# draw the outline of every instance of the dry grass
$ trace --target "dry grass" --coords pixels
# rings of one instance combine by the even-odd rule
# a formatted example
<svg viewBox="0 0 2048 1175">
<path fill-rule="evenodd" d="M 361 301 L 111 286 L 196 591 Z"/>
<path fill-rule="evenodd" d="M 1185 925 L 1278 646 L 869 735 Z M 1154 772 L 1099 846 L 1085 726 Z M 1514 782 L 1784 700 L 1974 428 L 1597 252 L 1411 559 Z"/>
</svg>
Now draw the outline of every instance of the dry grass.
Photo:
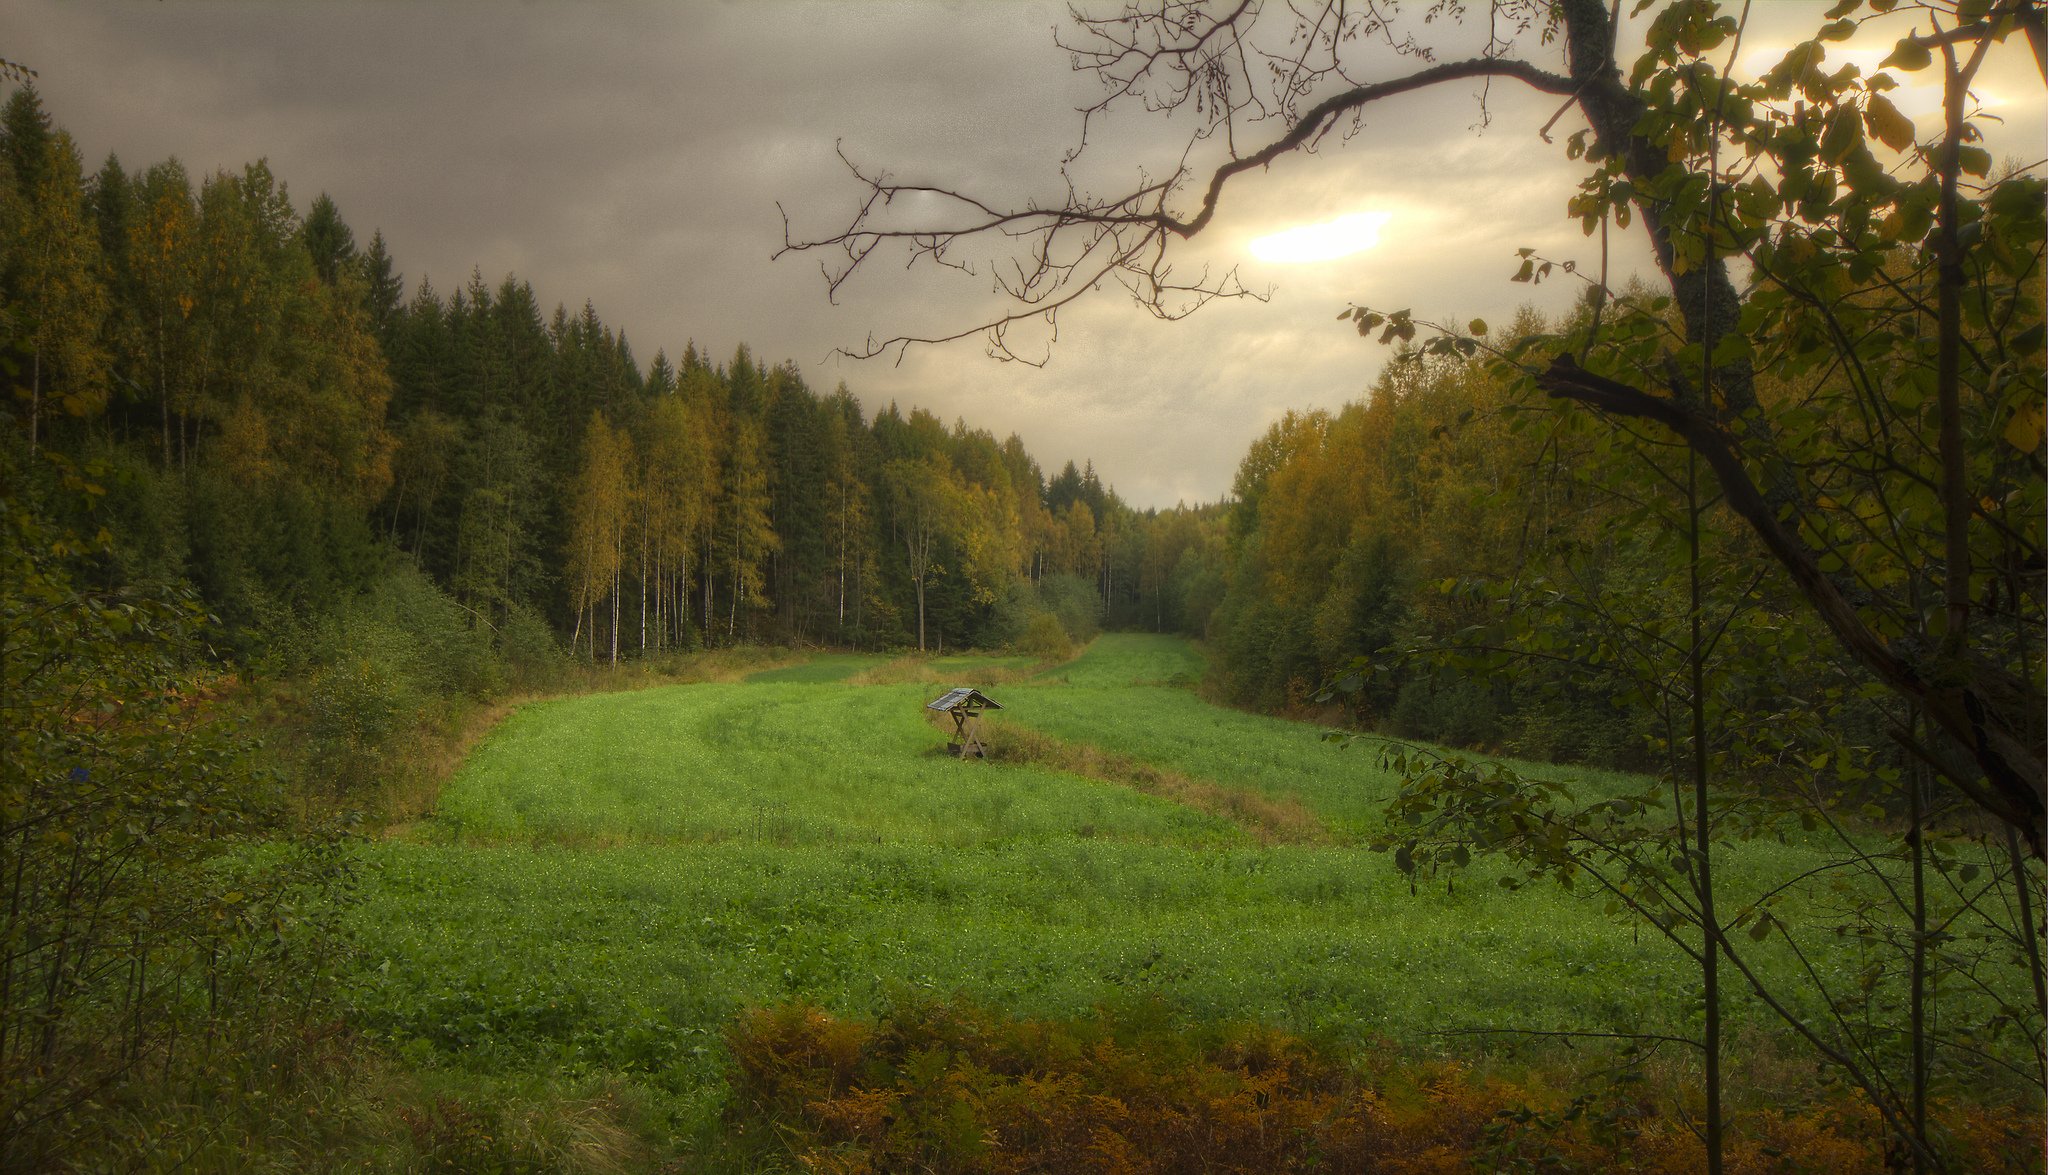
<svg viewBox="0 0 2048 1175">
<path fill-rule="evenodd" d="M 378 810 L 386 837 L 403 835 L 415 822 L 432 814 L 438 804 L 441 788 L 460 766 L 477 744 L 517 709 L 549 695 L 529 694 L 463 707 L 443 722 L 422 722 L 404 756 L 384 779 Z"/>
<path fill-rule="evenodd" d="M 1068 743 L 1041 732 L 989 719 L 984 736 L 991 760 L 1036 765 L 1126 787 L 1232 821 L 1247 830 L 1261 844 L 1334 844 L 1336 837 L 1314 814 L 1292 798 L 1279 800 L 1151 766 L 1136 759 L 1084 744 Z"/>
</svg>

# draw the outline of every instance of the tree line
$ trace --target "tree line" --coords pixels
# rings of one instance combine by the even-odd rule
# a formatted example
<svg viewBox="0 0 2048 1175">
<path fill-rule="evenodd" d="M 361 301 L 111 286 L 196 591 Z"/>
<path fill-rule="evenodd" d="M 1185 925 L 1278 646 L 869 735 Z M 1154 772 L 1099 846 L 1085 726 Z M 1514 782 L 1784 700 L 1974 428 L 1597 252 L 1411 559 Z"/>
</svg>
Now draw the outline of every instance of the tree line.
<svg viewBox="0 0 2048 1175">
<path fill-rule="evenodd" d="M 5 105 L 7 283 L 16 351 L 14 462 L 48 449 L 113 470 L 100 511 L 118 536 L 113 579 L 192 582 L 225 624 L 234 654 L 262 657 L 376 582 L 396 555 L 418 567 L 486 633 L 543 626 L 584 657 L 605 660 L 745 642 L 888 647 L 1061 646 L 1106 624 L 1183 628 L 1180 556 L 1216 529 L 1215 509 L 1133 510 L 1086 463 L 1047 474 L 1020 441 L 892 405 L 870 413 L 843 383 L 828 393 L 810 388 L 794 364 L 763 362 L 743 344 L 721 363 L 688 343 L 677 360 L 661 349 L 647 365 L 590 304 L 546 312 L 530 283 L 509 275 L 494 286 L 477 273 L 445 295 L 425 278 L 409 290 L 380 231 L 365 248 L 326 195 L 300 212 L 266 162 L 195 179 L 174 159 L 133 171 L 111 156 L 90 176 L 70 135 L 53 125 L 32 85 L 18 88 Z"/>
</svg>

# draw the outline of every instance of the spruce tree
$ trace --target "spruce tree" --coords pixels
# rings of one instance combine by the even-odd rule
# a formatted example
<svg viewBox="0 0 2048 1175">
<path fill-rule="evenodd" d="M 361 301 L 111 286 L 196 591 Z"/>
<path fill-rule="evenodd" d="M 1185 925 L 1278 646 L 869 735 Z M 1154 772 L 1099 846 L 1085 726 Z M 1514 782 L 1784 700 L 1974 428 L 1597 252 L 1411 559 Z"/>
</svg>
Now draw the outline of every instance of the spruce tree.
<svg viewBox="0 0 2048 1175">
<path fill-rule="evenodd" d="M 359 263 L 352 230 L 342 219 L 337 207 L 324 191 L 314 202 L 304 221 L 302 237 L 318 274 L 327 285 L 334 286 L 343 272 Z"/>
</svg>

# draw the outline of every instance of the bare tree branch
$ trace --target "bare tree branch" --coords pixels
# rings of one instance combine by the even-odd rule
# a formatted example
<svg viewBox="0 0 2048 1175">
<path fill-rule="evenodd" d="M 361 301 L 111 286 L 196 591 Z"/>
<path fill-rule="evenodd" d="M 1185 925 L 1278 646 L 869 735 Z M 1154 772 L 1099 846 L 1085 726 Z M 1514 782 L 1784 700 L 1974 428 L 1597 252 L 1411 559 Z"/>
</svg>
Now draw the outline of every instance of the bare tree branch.
<svg viewBox="0 0 2048 1175">
<path fill-rule="evenodd" d="M 1462 80 L 1508 78 L 1559 96 L 1574 93 L 1573 80 L 1523 61 L 1487 56 L 1430 66 L 1394 80 L 1348 86 L 1289 118 L 1287 129 L 1258 150 L 1239 154 L 1235 128 L 1240 112 L 1255 110 L 1261 118 L 1289 110 L 1310 79 L 1328 75 L 1333 66 L 1309 66 L 1305 50 L 1279 83 L 1281 96 L 1273 107 L 1252 98 L 1248 44 L 1242 23 L 1257 11 L 1249 0 L 1212 19 L 1194 5 L 1168 5 L 1165 28 L 1130 11 L 1110 19 L 1074 18 L 1094 42 L 1073 48 L 1077 67 L 1105 77 L 1109 95 L 1083 110 L 1082 143 L 1066 157 L 1069 164 L 1085 148 L 1090 120 L 1120 98 L 1136 98 L 1155 111 L 1193 103 L 1205 117 L 1166 177 L 1142 176 L 1131 189 L 1110 197 L 1084 196 L 1063 171 L 1066 198 L 1056 207 L 1031 203 L 1008 209 L 952 186 L 900 181 L 885 172 L 869 171 L 838 151 L 864 194 L 846 228 L 822 237 L 798 238 L 784 210 L 784 241 L 774 256 L 817 251 L 835 256 L 820 267 L 831 299 L 878 254 L 900 249 L 907 268 L 922 262 L 990 278 L 991 290 L 1016 306 L 957 329 L 868 340 L 838 353 L 863 359 L 894 352 L 899 363 L 910 345 L 932 345 L 982 335 L 993 357 L 1041 365 L 1049 353 L 1022 355 L 1010 344 L 1011 327 L 1036 320 L 1056 335 L 1058 310 L 1112 281 L 1155 318 L 1177 321 L 1217 298 L 1264 297 L 1242 286 L 1235 270 L 1176 277 L 1170 259 L 1172 241 L 1194 237 L 1211 223 L 1230 180 L 1312 146 L 1340 122 L 1387 98 Z M 1196 179 L 1191 154 L 1202 141 L 1226 127 L 1228 159 L 1208 174 L 1192 212 L 1178 212 L 1172 200 Z M 1163 95 L 1145 87 L 1168 69 L 1177 72 Z M 962 260 L 964 252 L 985 243 L 992 255 Z M 1310 38 L 1339 35 L 1312 23 Z M 1376 19 L 1349 28 L 1382 28 Z"/>
</svg>

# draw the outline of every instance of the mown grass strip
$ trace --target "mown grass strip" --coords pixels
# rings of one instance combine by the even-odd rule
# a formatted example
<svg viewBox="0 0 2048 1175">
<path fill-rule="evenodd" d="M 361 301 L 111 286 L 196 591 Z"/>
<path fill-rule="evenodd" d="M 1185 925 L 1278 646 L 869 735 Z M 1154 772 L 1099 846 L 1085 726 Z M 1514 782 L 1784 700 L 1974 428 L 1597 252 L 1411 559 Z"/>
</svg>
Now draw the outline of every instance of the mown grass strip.
<svg viewBox="0 0 2048 1175">
<path fill-rule="evenodd" d="M 1332 844 L 1335 839 L 1318 818 L 1293 797 L 1274 797 L 1232 788 L 1147 764 L 1137 759 L 1083 743 L 1068 742 L 1036 730 L 1012 724 L 991 721 L 990 758 L 995 761 L 1028 764 L 1130 788 L 1240 824 L 1259 844 Z"/>
</svg>

